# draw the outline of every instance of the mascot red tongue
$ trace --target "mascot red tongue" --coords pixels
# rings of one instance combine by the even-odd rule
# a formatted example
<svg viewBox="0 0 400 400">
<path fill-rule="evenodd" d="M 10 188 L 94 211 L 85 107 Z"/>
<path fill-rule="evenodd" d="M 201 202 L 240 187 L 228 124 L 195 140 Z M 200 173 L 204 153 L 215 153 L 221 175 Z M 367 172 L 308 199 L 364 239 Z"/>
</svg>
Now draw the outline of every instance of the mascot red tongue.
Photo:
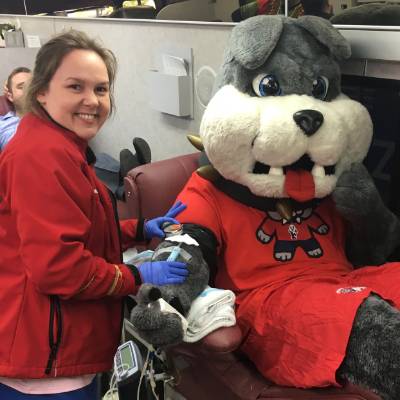
<svg viewBox="0 0 400 400">
<path fill-rule="evenodd" d="M 285 186 L 285 190 L 289 197 L 297 201 L 302 202 L 308 201 L 313 199 L 315 195 L 315 186 L 312 174 L 308 171 L 304 170 L 286 170 Z"/>
</svg>

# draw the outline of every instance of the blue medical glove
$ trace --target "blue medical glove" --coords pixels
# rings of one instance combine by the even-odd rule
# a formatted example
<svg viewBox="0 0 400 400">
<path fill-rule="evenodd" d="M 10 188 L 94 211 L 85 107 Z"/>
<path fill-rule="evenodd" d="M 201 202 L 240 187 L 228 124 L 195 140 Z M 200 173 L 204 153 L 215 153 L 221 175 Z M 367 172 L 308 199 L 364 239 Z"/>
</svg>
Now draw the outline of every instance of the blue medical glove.
<svg viewBox="0 0 400 400">
<path fill-rule="evenodd" d="M 177 215 L 185 209 L 186 209 L 186 205 L 179 201 L 174 204 L 168 212 L 163 217 L 159 217 L 149 220 L 144 223 L 144 235 L 146 239 L 150 239 L 154 237 L 164 238 L 165 234 L 162 229 L 162 225 L 167 222 L 174 224 L 179 224 L 179 222 L 173 218 Z"/>
<path fill-rule="evenodd" d="M 189 273 L 187 269 L 186 263 L 171 261 L 155 261 L 151 262 L 147 262 L 143 263 L 137 267 L 140 273 L 142 279 L 142 283 L 148 283 L 161 286 L 168 284 L 179 284 L 184 282 Z"/>
</svg>

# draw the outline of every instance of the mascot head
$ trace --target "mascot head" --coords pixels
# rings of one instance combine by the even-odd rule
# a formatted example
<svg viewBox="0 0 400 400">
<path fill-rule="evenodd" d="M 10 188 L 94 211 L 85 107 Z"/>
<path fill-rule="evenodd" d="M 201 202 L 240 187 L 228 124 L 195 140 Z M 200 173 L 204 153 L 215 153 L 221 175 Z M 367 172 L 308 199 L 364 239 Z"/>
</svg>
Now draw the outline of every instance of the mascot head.
<svg viewBox="0 0 400 400">
<path fill-rule="evenodd" d="M 247 187 L 253 195 L 271 198 L 291 198 L 299 202 L 304 202 L 329 195 L 334 189 L 338 176 L 350 167 L 351 163 L 361 161 L 366 155 L 372 138 L 372 123 L 367 110 L 359 103 L 350 99 L 341 92 L 339 62 L 350 57 L 350 45 L 328 21 L 318 17 L 306 16 L 297 19 L 263 15 L 248 19 L 234 27 L 225 53 L 225 57 L 217 82 L 217 90 L 206 110 L 201 123 L 200 134 L 206 155 L 214 168 L 225 179 Z"/>
</svg>

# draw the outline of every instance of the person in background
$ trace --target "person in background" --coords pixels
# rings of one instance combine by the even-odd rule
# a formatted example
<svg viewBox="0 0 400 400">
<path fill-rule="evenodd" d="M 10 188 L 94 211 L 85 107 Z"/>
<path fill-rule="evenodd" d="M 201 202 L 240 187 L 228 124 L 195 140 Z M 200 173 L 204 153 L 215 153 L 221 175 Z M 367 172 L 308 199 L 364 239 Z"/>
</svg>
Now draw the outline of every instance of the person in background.
<svg viewBox="0 0 400 400">
<path fill-rule="evenodd" d="M 304 10 L 304 14 L 307 15 L 312 15 L 321 17 L 326 19 L 330 19 L 333 15 L 333 8 L 331 4 L 330 5 L 329 0 L 301 0 Z"/>
<path fill-rule="evenodd" d="M 285 1 L 281 0 L 239 0 L 239 8 L 233 11 L 231 15 L 233 22 L 239 22 L 248 18 L 258 15 L 268 15 L 285 14 Z M 288 0 L 288 16 L 296 18 L 304 14 L 303 7 L 300 0 Z"/>
<path fill-rule="evenodd" d="M 19 122 L 23 114 L 23 100 L 24 90 L 31 76 L 31 72 L 29 68 L 23 67 L 18 67 L 11 72 L 6 82 L 4 89 L 4 94 L 8 101 L 12 104 L 13 110 L 2 116 L 0 116 L 0 151 L 3 150 L 7 143 L 8 143 L 15 133 Z"/>
<path fill-rule="evenodd" d="M 31 81 L 27 89 L 25 105 L 27 112 L 21 120 L 17 132 L 0 156 L 0 301 L 2 312 L 0 323 L 0 399 L 15 400 L 97 400 L 95 373 L 111 370 L 115 353 L 120 341 L 124 296 L 136 293 L 141 284 L 150 283 L 158 285 L 183 283 L 188 273 L 185 263 L 163 261 L 159 262 L 146 262 L 138 266 L 123 264 L 121 251 L 157 236 L 163 237 L 162 227 L 165 222 L 176 223 L 175 216 L 187 206 L 176 203 L 165 216 L 146 221 L 132 219 L 119 222 L 116 216 L 115 202 L 111 194 L 97 178 L 93 168 L 94 157 L 87 143 L 96 136 L 114 108 L 113 91 L 116 67 L 114 54 L 81 32 L 71 31 L 59 35 L 44 44 L 37 55 Z"/>
</svg>

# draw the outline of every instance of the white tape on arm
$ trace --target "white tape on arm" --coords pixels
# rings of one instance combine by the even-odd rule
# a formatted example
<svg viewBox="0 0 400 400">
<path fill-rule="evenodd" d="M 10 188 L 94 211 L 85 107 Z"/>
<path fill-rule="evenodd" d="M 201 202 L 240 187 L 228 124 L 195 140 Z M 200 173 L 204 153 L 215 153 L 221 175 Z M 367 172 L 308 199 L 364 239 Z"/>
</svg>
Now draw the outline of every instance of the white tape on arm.
<svg viewBox="0 0 400 400">
<path fill-rule="evenodd" d="M 184 235 L 177 235 L 171 236 L 166 238 L 166 240 L 173 242 L 180 243 L 186 243 L 184 244 L 199 246 L 199 243 L 193 238 L 187 234 L 182 234 Z"/>
</svg>

